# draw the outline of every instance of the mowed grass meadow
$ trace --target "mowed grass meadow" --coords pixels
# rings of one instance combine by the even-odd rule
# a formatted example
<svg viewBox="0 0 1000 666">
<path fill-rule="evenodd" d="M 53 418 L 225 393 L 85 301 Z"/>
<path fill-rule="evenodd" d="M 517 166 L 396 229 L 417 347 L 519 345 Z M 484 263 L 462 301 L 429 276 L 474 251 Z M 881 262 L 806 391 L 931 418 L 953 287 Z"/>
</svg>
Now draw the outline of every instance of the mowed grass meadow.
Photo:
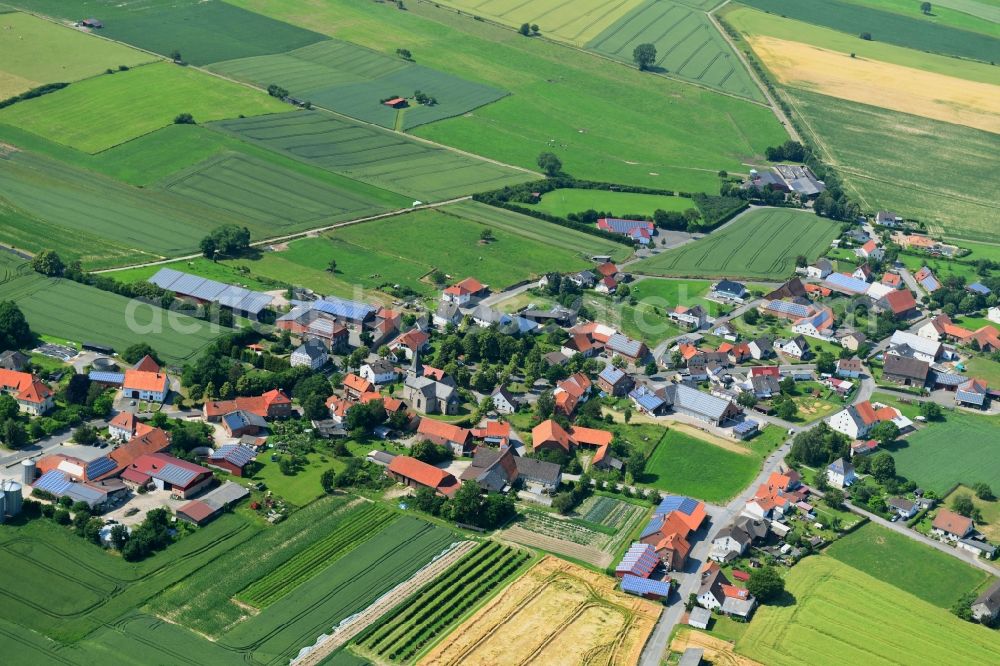
<svg viewBox="0 0 1000 666">
<path fill-rule="evenodd" d="M 506 96 L 506 91 L 474 82 L 366 48 L 337 40 L 326 40 L 288 53 L 216 63 L 211 69 L 231 77 L 265 87 L 273 83 L 288 89 L 291 95 L 328 109 L 391 129 L 407 129 L 464 113 Z M 418 90 L 437 99 L 434 105 L 422 105 L 411 99 L 406 108 L 397 110 L 382 104 L 381 100 L 393 96 L 412 98 Z"/>
<path fill-rule="evenodd" d="M 285 250 L 264 253 L 258 261 L 239 260 L 233 263 L 247 266 L 252 274 L 309 287 L 321 293 L 358 298 L 361 290 L 375 290 L 384 285 L 401 285 L 427 296 L 441 288 L 427 279 L 430 273 L 437 269 L 456 280 L 472 276 L 496 290 L 549 271 L 565 272 L 583 269 L 591 265 L 590 255 L 612 253 L 618 257 L 629 252 L 625 246 L 481 204 L 463 203 L 438 209 L 424 210 L 338 229 L 320 237 L 291 242 Z M 487 243 L 480 241 L 480 234 L 488 227 L 496 239 Z M 337 272 L 333 275 L 327 270 L 331 259 L 337 261 Z"/>
<path fill-rule="evenodd" d="M 241 6 L 386 53 L 394 52 L 397 43 L 410 45 L 418 63 L 514 93 L 471 113 L 415 128 L 416 135 L 534 171 L 538 154 L 546 150 L 558 154 L 567 172 L 581 178 L 692 192 L 718 192 L 717 170 L 741 173 L 744 164 L 787 137 L 771 112 L 763 106 L 581 54 L 545 40 L 525 38 L 515 32 L 427 3 L 409 3 L 404 13 L 384 4 L 334 0 L 318 5 L 307 0 L 287 0 L 279 4 L 262 0 L 233 0 Z M 386 33 L 397 36 L 392 45 L 386 44 Z"/>
<path fill-rule="evenodd" d="M 33 12 L 70 21 L 77 21 L 92 15 L 104 23 L 98 34 L 167 56 L 177 49 L 186 62 L 197 65 L 244 57 L 289 51 L 323 39 L 322 35 L 236 7 L 227 2 L 196 0 L 144 0 L 140 2 L 123 2 L 119 0 L 88 0 L 86 11 L 81 10 L 79 3 L 71 3 L 64 0 L 16 0 L 10 3 Z"/>
<path fill-rule="evenodd" d="M 161 62 L 90 79 L 36 99 L 21 102 L 0 111 L 0 123 L 13 125 L 86 152 L 99 152 L 170 124 L 179 113 L 189 113 L 199 122 L 285 111 L 288 105 L 259 91 L 213 77 L 203 72 L 166 62 Z"/>
<path fill-rule="evenodd" d="M 543 195 L 537 204 L 518 204 L 545 213 L 563 217 L 571 213 L 580 213 L 591 209 L 601 212 L 611 213 L 617 217 L 632 215 L 652 216 L 657 209 L 680 212 L 697 207 L 692 199 L 683 197 L 586 189 L 558 189 Z"/>
<path fill-rule="evenodd" d="M 709 502 L 722 502 L 731 498 L 752 481 L 760 466 L 760 458 L 754 455 L 737 453 L 673 429 L 668 428 L 648 459 L 641 483 L 670 493 L 687 495 Z"/>
<path fill-rule="evenodd" d="M 833 542 L 824 553 L 858 570 L 900 589 L 940 608 L 949 609 L 963 594 L 980 588 L 990 577 L 987 573 L 946 554 L 876 524 L 869 523 Z"/>
<path fill-rule="evenodd" d="M 603 31 L 587 44 L 587 48 L 628 64 L 633 64 L 633 51 L 639 44 L 650 43 L 656 47 L 656 60 L 654 66 L 660 71 L 759 102 L 765 101 L 763 93 L 718 29 L 712 23 L 706 13 L 683 1 L 665 0 L 647 0 Z"/>
<path fill-rule="evenodd" d="M 1000 171 L 1000 138 L 995 134 L 794 89 L 786 93 L 828 161 L 837 168 L 850 192 L 858 197 L 866 210 L 905 210 L 907 216 L 923 221 L 934 235 L 1000 242 L 1000 205 L 990 188 L 984 188 L 983 175 Z"/>
<path fill-rule="evenodd" d="M 70 29 L 41 18 L 20 12 L 0 13 L 0 99 L 5 99 L 46 83 L 75 81 L 100 74 L 109 68 L 116 69 L 122 65 L 130 67 L 156 60 L 155 56 L 106 40 L 96 38 L 79 31 Z"/>
<path fill-rule="evenodd" d="M 843 664 L 954 664 L 997 663 L 1000 659 L 1000 643 L 993 632 L 959 619 L 947 610 L 937 607 L 890 584 L 828 556 L 805 557 L 785 575 L 789 601 L 780 605 L 766 605 L 758 609 L 749 627 L 736 642 L 736 651 L 768 666 L 799 666 L 805 658 L 813 666 L 839 666 Z"/>
<path fill-rule="evenodd" d="M 656 275 L 737 277 L 764 279 L 781 279 L 791 275 L 795 267 L 795 257 L 805 255 L 811 262 L 822 254 L 839 231 L 838 224 L 809 212 L 790 209 L 758 209 L 747 212 L 725 227 L 689 244 L 642 260 L 634 265 L 635 272 Z"/>
<path fill-rule="evenodd" d="M 942 494 L 955 485 L 961 483 L 970 484 L 983 481 L 994 487 L 1000 487 L 1000 457 L 997 453 L 997 433 L 1000 426 L 1000 418 L 974 415 L 950 411 L 945 413 L 945 421 L 928 423 L 917 431 L 903 438 L 889 449 L 894 457 L 898 473 L 922 487 Z"/>
<path fill-rule="evenodd" d="M 177 313 L 173 313 L 108 292 L 63 279 L 49 278 L 33 272 L 20 258 L 5 252 L 0 252 L 0 300 L 11 300 L 17 303 L 34 332 L 77 343 L 91 342 L 110 346 L 120 352 L 130 345 L 141 342 L 149 343 L 166 363 L 178 365 L 191 361 L 225 329 L 214 328 L 208 323 Z"/>
<path fill-rule="evenodd" d="M 294 112 L 214 123 L 213 127 L 262 146 L 316 165 L 328 170 L 424 201 L 433 201 L 501 187 L 529 180 L 534 176 L 528 173 L 412 140 L 400 135 L 319 112 Z"/>
</svg>

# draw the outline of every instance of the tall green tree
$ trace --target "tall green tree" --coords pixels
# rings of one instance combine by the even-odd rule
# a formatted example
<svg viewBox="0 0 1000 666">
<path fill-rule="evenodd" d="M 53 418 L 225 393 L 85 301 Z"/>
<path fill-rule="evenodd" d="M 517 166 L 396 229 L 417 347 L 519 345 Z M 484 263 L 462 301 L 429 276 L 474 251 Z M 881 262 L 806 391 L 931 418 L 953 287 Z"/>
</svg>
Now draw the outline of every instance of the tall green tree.
<svg viewBox="0 0 1000 666">
<path fill-rule="evenodd" d="M 657 51 L 655 45 L 648 43 L 644 43 L 635 47 L 633 54 L 633 59 L 638 68 L 644 71 L 650 69 L 656 61 L 657 55 Z"/>
</svg>

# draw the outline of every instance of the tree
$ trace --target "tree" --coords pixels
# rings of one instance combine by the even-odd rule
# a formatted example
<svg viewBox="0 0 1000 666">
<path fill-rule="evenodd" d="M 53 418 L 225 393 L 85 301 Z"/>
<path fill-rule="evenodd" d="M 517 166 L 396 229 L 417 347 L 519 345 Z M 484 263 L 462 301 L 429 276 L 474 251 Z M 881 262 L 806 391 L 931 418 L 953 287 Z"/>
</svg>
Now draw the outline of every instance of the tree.
<svg viewBox="0 0 1000 666">
<path fill-rule="evenodd" d="M 73 432 L 73 441 L 81 445 L 94 445 L 98 440 L 98 431 L 93 427 L 85 424 L 76 428 Z"/>
<path fill-rule="evenodd" d="M 132 364 L 136 364 L 147 355 L 151 357 L 157 364 L 161 364 L 162 362 L 156 351 L 147 343 L 143 342 L 133 344 L 126 348 L 121 354 L 121 358 L 125 363 Z"/>
<path fill-rule="evenodd" d="M 919 411 L 921 416 L 922 416 L 929 421 L 938 421 L 942 419 L 942 409 L 937 403 L 930 400 L 920 403 Z"/>
<path fill-rule="evenodd" d="M 778 599 L 783 595 L 785 587 L 784 581 L 780 574 L 774 567 L 769 565 L 756 569 L 752 569 L 747 584 L 747 589 L 759 602 L 764 603 Z"/>
<path fill-rule="evenodd" d="M 880 482 L 884 482 L 894 478 L 896 474 L 894 459 L 888 452 L 880 452 L 871 458 L 870 470 L 873 477 Z"/>
<path fill-rule="evenodd" d="M 531 26 L 527 23 L 523 23 L 520 27 L 518 31 L 521 35 L 526 36 L 531 36 Z"/>
<path fill-rule="evenodd" d="M 396 54 L 400 57 L 407 60 L 412 60 L 412 54 L 410 50 L 403 48 L 396 48 Z"/>
<path fill-rule="evenodd" d="M 47 276 L 61 276 L 65 270 L 65 266 L 59 255 L 55 251 L 46 249 L 41 251 L 32 258 L 31 265 L 32 269 Z"/>
<path fill-rule="evenodd" d="M 410 450 L 410 455 L 415 458 L 428 464 L 434 464 L 446 461 L 452 459 L 452 454 L 450 449 L 446 447 L 437 445 L 429 440 L 423 440 L 414 444 Z"/>
<path fill-rule="evenodd" d="M 172 60 L 176 63 L 182 62 L 182 56 L 181 52 L 177 49 L 173 49 L 169 55 Z"/>
<path fill-rule="evenodd" d="M 795 418 L 798 412 L 797 404 L 792 399 L 785 399 L 776 405 L 776 414 L 779 418 L 787 421 Z"/>
<path fill-rule="evenodd" d="M 657 56 L 656 48 L 653 44 L 647 43 L 636 46 L 633 52 L 633 59 L 638 68 L 643 71 L 647 70 L 655 63 Z"/>
<path fill-rule="evenodd" d="M 974 503 L 969 495 L 962 494 L 957 496 L 953 499 L 951 504 L 954 511 L 959 514 L 966 517 L 971 517 L 975 509 Z"/>
<path fill-rule="evenodd" d="M 488 242 L 495 240 L 495 237 L 492 230 L 489 228 L 484 228 L 480 234 L 480 240 Z"/>
<path fill-rule="evenodd" d="M 824 351 L 819 356 L 817 360 L 816 367 L 817 371 L 823 374 L 833 374 L 836 370 L 836 359 L 832 353 Z"/>
<path fill-rule="evenodd" d="M 562 170 L 562 163 L 556 155 L 550 152 L 542 152 L 537 159 L 537 163 L 538 165 L 548 177 L 554 177 L 560 174 Z"/>
<path fill-rule="evenodd" d="M 862 32 L 859 37 L 863 40 L 870 41 L 872 40 L 872 36 L 870 32 Z"/>
<path fill-rule="evenodd" d="M 124 525 L 118 524 L 112 527 L 110 534 L 110 542 L 113 548 L 120 551 L 123 548 L 129 537 L 127 528 Z"/>
<path fill-rule="evenodd" d="M 897 425 L 891 421 L 881 421 L 872 428 L 870 434 L 871 438 L 876 440 L 883 446 L 888 446 L 895 442 L 899 435 L 899 429 Z M 886 452 L 879 455 L 888 455 Z"/>
<path fill-rule="evenodd" d="M 276 84 L 271 84 L 267 86 L 267 91 L 269 95 L 278 99 L 285 99 L 289 94 L 288 90 Z"/>
<path fill-rule="evenodd" d="M 835 488 L 829 488 L 825 493 L 824 500 L 826 504 L 835 509 L 840 509 L 843 505 L 845 500 L 845 496 L 842 490 Z"/>
<path fill-rule="evenodd" d="M 973 484 L 972 488 L 977 498 L 986 501 L 994 501 L 996 498 L 989 484 L 982 482 Z"/>
<path fill-rule="evenodd" d="M 18 305 L 12 301 L 0 301 L 0 349 L 16 349 L 30 345 L 34 337 L 24 316 Z"/>
<path fill-rule="evenodd" d="M 73 374 L 68 383 L 65 390 L 65 399 L 70 404 L 80 405 L 86 403 L 91 383 L 89 376 L 84 374 Z"/>
<path fill-rule="evenodd" d="M 972 621 L 972 612 L 971 607 L 975 600 L 977 595 L 971 591 L 964 594 L 955 601 L 950 610 L 953 614 L 966 621 Z"/>
<path fill-rule="evenodd" d="M 304 415 L 311 420 L 322 420 L 329 417 L 329 412 L 326 406 L 326 398 L 318 394 L 312 394 L 300 401 Z"/>
<path fill-rule="evenodd" d="M 335 490 L 336 471 L 332 469 L 328 469 L 323 472 L 320 479 L 321 485 L 325 493 L 330 494 Z"/>
<path fill-rule="evenodd" d="M 532 24 L 531 26 L 531 30 L 533 35 L 536 35 L 540 33 L 540 28 L 538 24 Z"/>
<path fill-rule="evenodd" d="M 751 308 L 744 312 L 742 316 L 745 323 L 751 326 L 756 326 L 760 318 L 760 314 L 758 310 L 754 308 Z"/>
<path fill-rule="evenodd" d="M 797 392 L 794 378 L 790 376 L 787 376 L 780 380 L 779 385 L 780 390 L 783 395 L 795 395 Z"/>
<path fill-rule="evenodd" d="M 15 418 L 19 412 L 19 407 L 15 398 L 7 394 L 0 394 L 0 422 Z"/>
<path fill-rule="evenodd" d="M 235 224 L 224 224 L 215 229 L 201 241 L 200 247 L 204 256 L 211 259 L 219 255 L 234 257 L 246 252 L 249 248 L 250 240 L 250 231 L 245 227 L 241 227 Z"/>
<path fill-rule="evenodd" d="M 184 112 L 176 115 L 173 121 L 174 124 L 183 125 L 192 125 L 197 124 L 192 114 Z"/>
<path fill-rule="evenodd" d="M 931 2 L 925 2 L 920 3 L 920 8 L 923 14 L 928 15 L 932 12 L 932 6 Z"/>
<path fill-rule="evenodd" d="M 534 409 L 535 416 L 540 420 L 544 420 L 550 418 L 554 412 L 555 404 L 553 396 L 551 391 L 544 391 L 539 396 L 535 404 Z"/>
<path fill-rule="evenodd" d="M 757 402 L 757 399 L 753 391 L 741 391 L 737 397 L 737 403 L 742 407 L 747 408 L 751 408 L 755 406 Z"/>
<path fill-rule="evenodd" d="M 332 274 L 335 274 L 337 270 L 337 263 L 336 259 L 331 259 L 328 263 L 326 270 Z"/>
<path fill-rule="evenodd" d="M 28 443 L 28 435 L 23 424 L 13 419 L 9 419 L 0 424 L 0 443 L 11 449 L 19 449 Z M 32 423 L 38 423 L 36 420 Z"/>
</svg>

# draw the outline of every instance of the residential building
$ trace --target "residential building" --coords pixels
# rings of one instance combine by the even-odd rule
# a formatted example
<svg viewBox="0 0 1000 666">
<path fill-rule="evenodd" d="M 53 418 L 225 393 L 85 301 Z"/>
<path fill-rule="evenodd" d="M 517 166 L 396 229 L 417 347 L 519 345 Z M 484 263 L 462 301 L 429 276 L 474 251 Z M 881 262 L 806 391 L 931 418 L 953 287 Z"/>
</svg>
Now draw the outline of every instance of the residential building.
<svg viewBox="0 0 1000 666">
<path fill-rule="evenodd" d="M 729 280 L 721 280 L 713 285 L 711 290 L 713 297 L 741 302 L 748 296 L 748 292 L 743 284 Z"/>
<path fill-rule="evenodd" d="M 169 381 L 167 376 L 150 356 L 146 356 L 137 363 L 135 367 L 126 370 L 122 387 L 122 397 L 161 403 L 164 401 L 169 390 Z"/>
<path fill-rule="evenodd" d="M 880 298 L 876 301 L 876 307 L 882 311 L 890 311 L 895 319 L 906 319 L 912 317 L 917 314 L 918 306 L 912 292 L 907 289 L 900 289 L 891 291 Z"/>
<path fill-rule="evenodd" d="M 886 353 L 883 358 L 883 380 L 902 385 L 921 388 L 925 386 L 930 369 L 930 365 L 927 361 L 916 358 L 901 356 L 894 353 Z"/>
<path fill-rule="evenodd" d="M 487 445 L 501 448 L 505 448 L 509 446 L 512 429 L 510 423 L 503 421 L 490 419 L 476 428 L 470 429 L 473 439 L 480 441 Z"/>
<path fill-rule="evenodd" d="M 910 356 L 931 363 L 935 361 L 942 355 L 943 347 L 939 342 L 904 331 L 896 330 L 889 340 L 889 349 L 894 351 L 901 356 Z"/>
<path fill-rule="evenodd" d="M 833 312 L 829 307 L 823 306 L 815 307 L 813 313 L 806 317 L 796 320 L 792 327 L 792 332 L 797 334 L 825 340 L 829 340 L 833 336 L 834 326 L 834 316 Z"/>
<path fill-rule="evenodd" d="M 121 473 L 122 479 L 139 487 L 151 487 L 161 490 L 170 491 L 172 496 L 183 499 L 189 498 L 205 490 L 214 483 L 214 477 L 211 470 L 164 453 L 153 453 L 140 456 L 130 463 Z"/>
<path fill-rule="evenodd" d="M 610 336 L 605 344 L 605 350 L 609 356 L 620 356 L 624 359 L 634 364 L 638 364 L 644 362 L 649 356 L 649 351 L 646 345 L 642 341 L 634 340 L 619 333 Z"/>
<path fill-rule="evenodd" d="M 1000 323 L 1000 306 L 995 306 L 989 308 L 987 312 L 987 316 L 988 320 L 996 323 Z"/>
<path fill-rule="evenodd" d="M 602 218 L 597 221 L 596 225 L 598 229 L 607 232 L 626 236 L 632 240 L 642 245 L 649 245 L 656 234 L 656 227 L 653 222 L 644 220 L 632 220 L 613 218 Z"/>
<path fill-rule="evenodd" d="M 464 279 L 457 283 L 444 289 L 442 293 L 442 300 L 456 304 L 460 306 L 468 304 L 473 300 L 477 300 L 483 296 L 488 292 L 488 288 L 477 280 L 470 277 Z"/>
<path fill-rule="evenodd" d="M 787 356 L 800 359 L 806 358 L 809 354 L 809 344 L 802 335 L 798 335 L 788 340 L 779 340 L 775 341 L 774 346 L 775 350 Z"/>
<path fill-rule="evenodd" d="M 735 342 L 738 340 L 739 336 L 738 332 L 727 322 L 723 322 L 714 326 L 711 331 L 712 335 L 722 338 L 730 342 Z"/>
<path fill-rule="evenodd" d="M 356 374 L 350 373 L 343 377 L 342 382 L 342 387 L 347 400 L 360 401 L 362 395 L 376 391 L 375 385 L 370 381 Z"/>
<path fill-rule="evenodd" d="M 461 321 L 463 316 L 459 304 L 448 300 L 442 300 L 438 305 L 432 319 L 434 326 L 440 329 L 446 328 L 449 324 L 457 326 Z"/>
<path fill-rule="evenodd" d="M 544 492 L 551 493 L 557 490 L 561 482 L 561 469 L 559 465 L 553 463 L 531 458 L 516 456 L 515 463 L 519 477 L 532 491 L 532 486 Z"/>
<path fill-rule="evenodd" d="M 827 480 L 830 485 L 837 488 L 845 488 L 853 484 L 856 479 L 854 468 L 852 464 L 842 458 L 838 458 L 827 467 L 826 474 Z"/>
<path fill-rule="evenodd" d="M 854 331 L 855 332 L 849 332 L 840 339 L 840 343 L 842 347 L 850 351 L 857 352 L 866 341 L 866 337 L 863 333 Z"/>
<path fill-rule="evenodd" d="M 415 352 L 422 352 L 426 350 L 429 338 L 427 333 L 418 329 L 412 329 L 397 337 L 389 346 L 392 351 L 396 354 L 397 358 L 401 356 L 408 361 L 412 359 Z"/>
<path fill-rule="evenodd" d="M 715 561 L 725 563 L 745 554 L 752 544 L 762 541 L 766 537 L 768 530 L 767 524 L 762 520 L 746 516 L 739 516 L 735 522 L 719 531 L 712 543 L 709 558 Z"/>
<path fill-rule="evenodd" d="M 315 371 L 320 369 L 327 363 L 328 357 L 328 350 L 322 342 L 316 339 L 310 339 L 301 344 L 298 348 L 293 351 L 290 357 L 290 366 L 297 367 L 303 366 Z"/>
<path fill-rule="evenodd" d="M 112 439 L 125 442 L 136 436 L 146 434 L 154 428 L 142 422 L 137 418 L 133 412 L 125 411 L 121 411 L 112 418 L 108 423 L 109 435 Z"/>
<path fill-rule="evenodd" d="M 380 358 L 362 365 L 359 370 L 359 376 L 372 384 L 377 385 L 391 383 L 395 381 L 398 377 L 398 372 L 396 368 L 392 363 L 385 359 Z"/>
<path fill-rule="evenodd" d="M 859 378 L 864 368 L 861 359 L 855 356 L 849 359 L 839 359 L 837 364 L 836 371 L 837 376 L 845 378 Z"/>
<path fill-rule="evenodd" d="M 497 387 L 491 395 L 491 400 L 495 411 L 500 414 L 511 414 L 516 412 L 518 408 L 518 401 L 514 395 L 504 387 Z"/>
<path fill-rule="evenodd" d="M 473 438 L 471 430 L 425 417 L 420 419 L 417 431 L 418 438 L 429 440 L 437 445 L 448 447 L 455 456 L 462 456 L 470 452 Z"/>
<path fill-rule="evenodd" d="M 884 257 L 884 251 L 874 239 L 869 240 L 859 248 L 854 251 L 858 256 L 864 259 L 874 261 L 881 261 Z"/>
<path fill-rule="evenodd" d="M 224 445 L 212 452 L 206 460 L 206 464 L 211 467 L 215 467 L 223 470 L 238 477 L 243 477 L 244 473 L 256 458 L 256 449 L 237 443 Z"/>
<path fill-rule="evenodd" d="M 569 358 L 579 354 L 586 358 L 592 357 L 603 351 L 604 345 L 591 339 L 590 337 L 582 334 L 576 334 L 571 336 L 561 347 L 560 352 Z"/>
<path fill-rule="evenodd" d="M 964 538 L 973 532 L 973 521 L 969 518 L 960 515 L 945 508 L 940 508 L 932 523 L 932 534 L 940 537 L 946 540 L 954 542 Z"/>
<path fill-rule="evenodd" d="M 673 310 L 668 313 L 668 318 L 675 322 L 684 329 L 691 331 L 699 330 L 705 326 L 707 321 L 707 314 L 702 306 L 698 305 L 690 307 L 682 305 L 677 305 Z"/>
<path fill-rule="evenodd" d="M 890 211 L 879 211 L 876 216 L 875 220 L 876 224 L 892 228 L 898 226 L 903 220 L 903 218 Z"/>
<path fill-rule="evenodd" d="M 720 425 L 737 417 L 741 412 L 739 407 L 729 400 L 705 393 L 685 384 L 671 384 L 656 392 L 674 412 L 681 413 L 716 425 Z"/>
<path fill-rule="evenodd" d="M 559 381 L 553 392 L 556 410 L 568 417 L 572 415 L 578 405 L 588 400 L 592 384 L 588 377 L 582 372 L 578 372 L 566 379 Z"/>
<path fill-rule="evenodd" d="M 598 388 L 607 395 L 619 397 L 625 395 L 631 390 L 634 385 L 634 381 L 630 375 L 623 370 L 608 364 L 600 373 L 597 380 Z"/>
<path fill-rule="evenodd" d="M 0 353 L 0 369 L 21 372 L 25 370 L 30 364 L 30 357 L 17 350 L 8 350 Z"/>
<path fill-rule="evenodd" d="M 912 426 L 912 422 L 901 414 L 897 409 L 882 404 L 865 401 L 850 406 L 828 418 L 828 423 L 831 428 L 846 435 L 853 440 L 867 438 L 872 429 L 877 423 L 888 420 L 894 422 L 901 431 Z"/>
<path fill-rule="evenodd" d="M 240 438 L 246 435 L 256 436 L 268 425 L 265 419 L 253 413 L 242 410 L 237 410 L 226 414 L 222 417 L 221 421 L 223 428 L 230 437 L 236 438 Z"/>
<path fill-rule="evenodd" d="M 833 267 L 829 260 L 825 258 L 821 258 L 806 268 L 806 273 L 808 277 L 816 279 L 824 279 L 833 271 Z"/>
<path fill-rule="evenodd" d="M 919 510 L 919 505 L 915 502 L 902 497 L 892 497 L 886 500 L 886 506 L 902 520 L 908 520 L 914 517 Z"/>
<path fill-rule="evenodd" d="M 753 360 L 764 360 L 774 356 L 774 338 L 770 336 L 766 335 L 747 343 Z"/>
<path fill-rule="evenodd" d="M 666 413 L 668 406 L 664 398 L 659 395 L 648 387 L 644 385 L 640 385 L 629 392 L 628 396 L 639 412 L 652 416 L 658 416 Z"/>
<path fill-rule="evenodd" d="M 978 597 L 973 602 L 971 606 L 973 620 L 985 623 L 995 621 L 1000 614 L 1000 579 L 994 583 Z"/>
<path fill-rule="evenodd" d="M 929 295 L 941 288 L 940 283 L 934 275 L 930 268 L 924 266 L 914 274 L 914 278 L 917 282 Z"/>
<path fill-rule="evenodd" d="M 397 455 L 390 463 L 386 469 L 386 474 L 391 478 L 411 488 L 418 488 L 423 487 L 431 489 L 441 496 L 449 497 L 453 496 L 460 486 L 459 481 L 450 473 L 409 456 Z"/>
<path fill-rule="evenodd" d="M 54 407 L 54 397 L 52 391 L 34 375 L 23 372 L 5 369 L 0 369 L 0 392 L 12 396 L 17 402 L 19 410 L 34 416 L 43 415 Z"/>
<path fill-rule="evenodd" d="M 237 411 L 244 411 L 265 419 L 275 419 L 286 418 L 290 416 L 292 403 L 291 399 L 280 389 L 274 389 L 261 395 L 240 397 L 231 400 L 215 401 L 206 401 L 203 406 L 203 418 L 208 422 L 218 422 L 227 414 Z"/>
</svg>

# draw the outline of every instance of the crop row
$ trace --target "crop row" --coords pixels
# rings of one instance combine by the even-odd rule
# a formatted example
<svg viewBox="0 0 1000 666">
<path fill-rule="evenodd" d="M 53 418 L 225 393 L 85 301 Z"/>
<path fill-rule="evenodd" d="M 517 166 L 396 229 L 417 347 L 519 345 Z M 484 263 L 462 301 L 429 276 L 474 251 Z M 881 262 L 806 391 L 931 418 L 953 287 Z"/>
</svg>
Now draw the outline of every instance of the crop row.
<svg viewBox="0 0 1000 666">
<path fill-rule="evenodd" d="M 388 614 L 393 620 L 381 626 L 364 640 L 363 645 L 375 654 L 392 662 L 403 663 L 411 659 L 430 642 L 445 632 L 457 619 L 494 589 L 505 582 L 530 556 L 525 552 L 492 542 L 487 542 L 474 550 L 438 580 L 404 603 L 404 612 L 398 615 Z"/>
<path fill-rule="evenodd" d="M 603 534 L 580 523 L 571 521 L 552 518 L 545 514 L 534 512 L 527 512 L 524 527 L 529 530 L 537 533 L 583 545 L 600 547 L 606 540 Z"/>
<path fill-rule="evenodd" d="M 306 549 L 263 578 L 250 585 L 237 595 L 238 599 L 261 609 L 272 603 L 318 572 L 322 565 L 328 564 L 358 544 L 364 542 L 386 525 L 391 512 L 384 508 L 376 505 L 371 505 L 362 510 L 340 529 Z"/>
</svg>

